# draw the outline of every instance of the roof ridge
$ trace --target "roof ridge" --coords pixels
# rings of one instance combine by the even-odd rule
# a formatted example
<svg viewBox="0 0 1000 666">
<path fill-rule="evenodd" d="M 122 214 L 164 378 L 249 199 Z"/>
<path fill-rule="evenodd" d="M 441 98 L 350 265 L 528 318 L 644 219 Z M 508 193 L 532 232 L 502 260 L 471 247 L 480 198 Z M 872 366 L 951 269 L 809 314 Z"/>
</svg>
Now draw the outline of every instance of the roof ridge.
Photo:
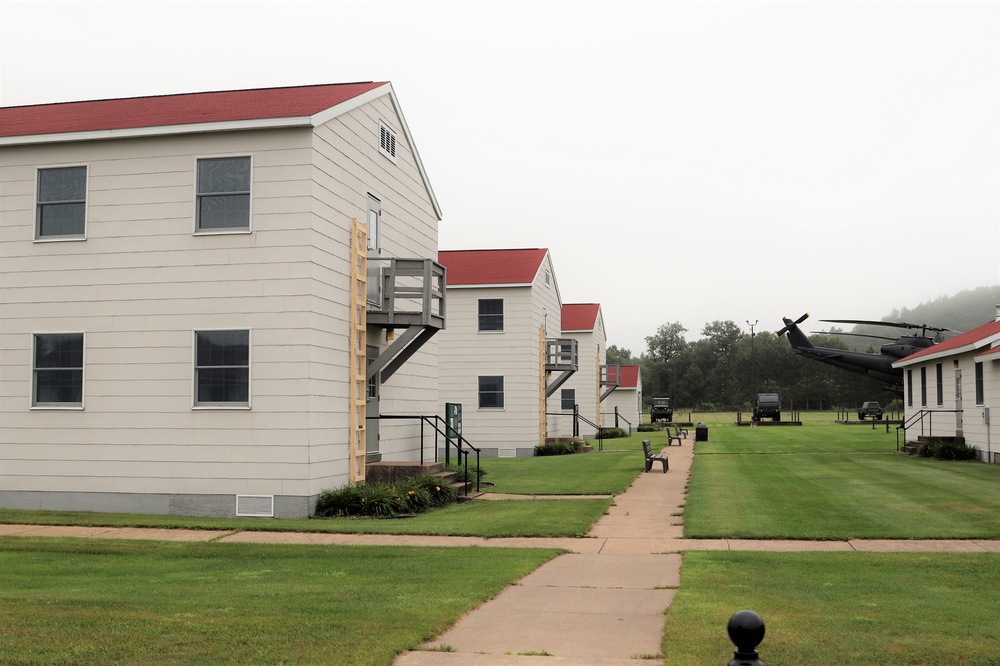
<svg viewBox="0 0 1000 666">
<path fill-rule="evenodd" d="M 108 102 L 118 102 L 132 100 L 146 100 L 230 93 L 273 91 L 355 85 L 365 85 L 375 83 L 375 81 L 357 81 L 351 82 L 281 86 L 211 90 L 162 94 L 75 100 L 6 106 L 0 106 L 0 109 L 20 109 L 38 107 Z"/>
</svg>

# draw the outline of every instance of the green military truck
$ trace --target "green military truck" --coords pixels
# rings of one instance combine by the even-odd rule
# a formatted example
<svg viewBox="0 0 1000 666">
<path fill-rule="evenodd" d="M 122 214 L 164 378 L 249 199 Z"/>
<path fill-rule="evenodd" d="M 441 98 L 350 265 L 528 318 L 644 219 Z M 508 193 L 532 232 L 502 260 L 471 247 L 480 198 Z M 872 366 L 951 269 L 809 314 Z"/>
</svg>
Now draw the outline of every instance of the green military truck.
<svg viewBox="0 0 1000 666">
<path fill-rule="evenodd" d="M 780 396 L 776 393 L 762 393 L 757 396 L 757 400 L 753 412 L 752 420 L 758 422 L 765 418 L 769 418 L 776 422 L 780 422 Z"/>
<path fill-rule="evenodd" d="M 858 419 L 864 421 L 869 416 L 877 421 L 882 420 L 883 414 L 883 410 L 877 401 L 865 401 L 858 412 Z"/>
<path fill-rule="evenodd" d="M 651 423 L 656 423 L 659 419 L 671 423 L 674 412 L 670 398 L 653 398 L 650 407 L 650 419 Z"/>
</svg>

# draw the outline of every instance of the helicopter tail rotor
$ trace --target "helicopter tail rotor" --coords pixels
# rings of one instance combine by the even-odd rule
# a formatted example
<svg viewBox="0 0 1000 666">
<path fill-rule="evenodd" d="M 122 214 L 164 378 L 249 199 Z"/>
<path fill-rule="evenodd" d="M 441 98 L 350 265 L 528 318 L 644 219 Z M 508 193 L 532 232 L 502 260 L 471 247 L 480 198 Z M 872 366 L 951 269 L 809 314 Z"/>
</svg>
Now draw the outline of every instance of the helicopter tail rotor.
<svg viewBox="0 0 1000 666">
<path fill-rule="evenodd" d="M 808 312 L 793 322 L 787 318 L 783 317 L 784 327 L 775 333 L 775 337 L 779 338 L 786 333 L 804 321 L 810 316 Z"/>
</svg>

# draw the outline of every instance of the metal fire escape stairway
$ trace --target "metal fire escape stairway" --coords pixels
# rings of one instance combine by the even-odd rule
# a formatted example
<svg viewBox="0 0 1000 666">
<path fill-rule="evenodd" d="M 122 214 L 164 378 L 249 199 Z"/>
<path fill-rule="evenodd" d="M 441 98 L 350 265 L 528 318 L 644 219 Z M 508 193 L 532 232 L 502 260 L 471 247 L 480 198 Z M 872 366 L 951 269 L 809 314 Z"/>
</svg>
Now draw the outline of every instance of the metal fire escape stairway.
<svg viewBox="0 0 1000 666">
<path fill-rule="evenodd" d="M 602 387 L 606 387 L 600 398 L 599 402 L 603 402 L 616 388 L 620 386 L 620 365 L 612 364 L 601 366 L 601 377 L 600 382 Z"/>
<path fill-rule="evenodd" d="M 367 325 L 384 328 L 391 342 L 367 368 L 367 380 L 378 377 L 380 383 L 384 383 L 425 343 L 438 331 L 445 327 L 445 304 L 446 270 L 441 264 L 426 258 L 390 258 L 368 257 L 369 264 L 377 262 L 381 264 L 379 272 L 381 303 L 369 303 L 367 314 Z M 395 336 L 395 329 L 404 329 L 401 334 Z"/>
<path fill-rule="evenodd" d="M 545 372 L 561 372 L 559 376 L 555 377 L 551 383 L 547 385 L 545 394 L 547 399 L 578 370 L 578 354 L 577 341 L 573 339 L 545 339 L 546 351 Z"/>
</svg>

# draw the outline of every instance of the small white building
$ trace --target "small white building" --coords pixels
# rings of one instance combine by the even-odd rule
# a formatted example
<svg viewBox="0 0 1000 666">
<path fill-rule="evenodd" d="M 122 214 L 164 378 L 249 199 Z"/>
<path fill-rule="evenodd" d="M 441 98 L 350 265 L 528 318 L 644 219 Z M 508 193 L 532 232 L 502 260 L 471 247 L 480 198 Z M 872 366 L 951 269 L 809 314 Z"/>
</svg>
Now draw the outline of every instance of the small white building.
<svg viewBox="0 0 1000 666">
<path fill-rule="evenodd" d="M 570 436 L 575 434 L 586 439 L 597 438 L 597 428 L 604 426 L 601 421 L 602 402 L 608 395 L 606 356 L 606 334 L 600 305 L 595 303 L 565 304 L 562 308 L 562 332 L 560 337 L 576 341 L 579 359 L 578 370 L 560 388 L 549 403 L 549 433 L 555 436 Z M 578 432 L 574 434 L 573 423 L 574 404 L 577 408 L 579 416 Z"/>
<path fill-rule="evenodd" d="M 612 391 L 601 405 L 603 427 L 618 427 L 626 431 L 635 432 L 641 422 L 642 406 L 642 390 L 640 366 L 636 365 L 621 365 L 619 371 L 619 385 Z"/>
<path fill-rule="evenodd" d="M 36 105 L 0 109 L 0 322 L 0 505 L 7 508 L 292 517 L 310 515 L 320 491 L 364 480 L 368 460 L 417 461 L 434 451 L 421 451 L 419 423 L 393 422 L 377 429 L 376 410 L 429 415 L 437 411 L 437 350 L 431 336 L 444 325 L 443 269 L 436 262 L 440 210 L 391 84 L 370 82 Z"/>
<path fill-rule="evenodd" d="M 548 335 L 557 336 L 561 325 L 561 299 L 550 252 L 543 248 L 519 249 L 450 250 L 438 252 L 438 260 L 447 270 L 448 326 L 438 335 L 440 377 L 439 400 L 442 415 L 447 403 L 462 404 L 462 436 L 487 456 L 498 457 L 533 456 L 535 447 L 544 442 L 546 431 L 546 396 L 551 370 L 546 358 L 547 348 L 553 345 Z"/>
<path fill-rule="evenodd" d="M 892 367 L 904 369 L 904 395 L 906 438 L 907 442 L 917 442 L 919 437 L 963 437 L 968 445 L 979 449 L 981 459 L 990 462 L 1000 462 L 1000 306 L 997 307 L 997 319 L 895 362 Z"/>
</svg>

